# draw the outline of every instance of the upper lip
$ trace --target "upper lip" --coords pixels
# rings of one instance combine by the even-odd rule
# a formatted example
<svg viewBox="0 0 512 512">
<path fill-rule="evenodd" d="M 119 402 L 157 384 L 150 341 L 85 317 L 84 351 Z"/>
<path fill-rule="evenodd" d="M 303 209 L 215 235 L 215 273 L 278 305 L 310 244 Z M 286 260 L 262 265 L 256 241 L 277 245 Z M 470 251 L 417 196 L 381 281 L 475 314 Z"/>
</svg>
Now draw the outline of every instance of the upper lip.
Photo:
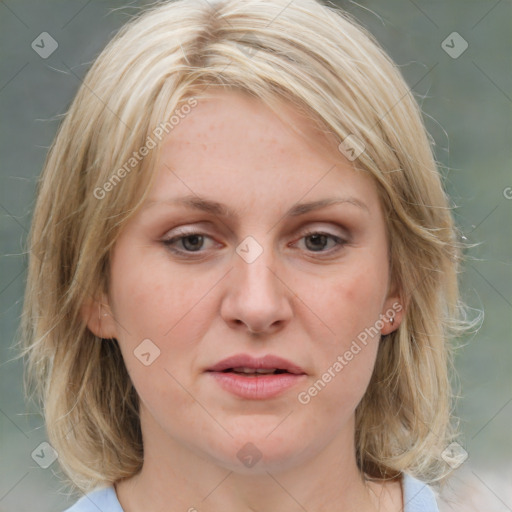
<svg viewBox="0 0 512 512">
<path fill-rule="evenodd" d="M 222 360 L 206 370 L 207 371 L 220 372 L 227 369 L 241 367 L 259 369 L 277 369 L 286 371 L 293 374 L 305 374 L 305 371 L 299 366 L 281 357 L 273 355 L 267 355 L 258 358 L 247 354 L 238 354 Z"/>
</svg>

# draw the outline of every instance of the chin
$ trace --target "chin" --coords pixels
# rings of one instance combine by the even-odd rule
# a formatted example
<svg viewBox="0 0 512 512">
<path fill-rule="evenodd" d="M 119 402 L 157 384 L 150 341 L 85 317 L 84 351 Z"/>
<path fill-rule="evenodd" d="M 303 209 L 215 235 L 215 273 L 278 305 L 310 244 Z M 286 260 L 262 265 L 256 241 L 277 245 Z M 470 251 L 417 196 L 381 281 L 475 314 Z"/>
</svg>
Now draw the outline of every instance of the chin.
<svg viewBox="0 0 512 512">
<path fill-rule="evenodd" d="M 213 444 L 209 444 L 208 449 L 211 456 L 215 459 L 217 464 L 229 470 L 239 474 L 264 475 L 268 472 L 275 473 L 288 470 L 305 461 L 313 454 L 307 453 L 315 450 L 313 443 L 308 443 L 304 436 L 297 433 L 292 433 L 283 429 L 279 435 L 269 434 L 279 422 L 274 422 L 271 428 L 267 428 L 257 431 L 253 428 L 248 431 L 238 433 L 217 446 L 218 450 L 212 451 Z"/>
</svg>

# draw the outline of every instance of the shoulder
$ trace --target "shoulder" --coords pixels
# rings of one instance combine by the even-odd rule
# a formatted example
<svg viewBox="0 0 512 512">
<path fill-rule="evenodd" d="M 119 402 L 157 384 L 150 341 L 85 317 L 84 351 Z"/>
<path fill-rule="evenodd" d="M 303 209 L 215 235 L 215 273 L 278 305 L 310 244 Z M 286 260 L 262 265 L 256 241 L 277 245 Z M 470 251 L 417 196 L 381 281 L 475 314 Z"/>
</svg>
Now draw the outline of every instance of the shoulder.
<svg viewBox="0 0 512 512">
<path fill-rule="evenodd" d="M 113 487 L 109 485 L 109 487 L 98 488 L 85 495 L 81 498 L 73 505 L 64 512 L 98 512 L 99 509 L 103 512 L 124 512 L 117 498 L 116 493 Z"/>
<path fill-rule="evenodd" d="M 434 491 L 425 483 L 405 473 L 403 475 L 403 490 L 404 512 L 439 512 Z"/>
</svg>

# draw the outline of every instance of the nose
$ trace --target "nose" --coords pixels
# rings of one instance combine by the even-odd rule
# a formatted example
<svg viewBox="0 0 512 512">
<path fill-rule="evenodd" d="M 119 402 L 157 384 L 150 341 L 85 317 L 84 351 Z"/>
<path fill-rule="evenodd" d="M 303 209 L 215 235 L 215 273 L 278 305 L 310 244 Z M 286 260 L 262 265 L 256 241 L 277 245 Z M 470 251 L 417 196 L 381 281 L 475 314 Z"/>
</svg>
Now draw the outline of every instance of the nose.
<svg viewBox="0 0 512 512">
<path fill-rule="evenodd" d="M 271 251 L 265 250 L 256 260 L 249 263 L 235 253 L 234 258 L 234 269 L 229 273 L 226 292 L 221 305 L 221 315 L 224 320 L 232 329 L 251 334 L 271 334 L 283 328 L 290 320 L 292 316 L 291 298 L 293 294 L 285 285 L 276 268 Z"/>
</svg>

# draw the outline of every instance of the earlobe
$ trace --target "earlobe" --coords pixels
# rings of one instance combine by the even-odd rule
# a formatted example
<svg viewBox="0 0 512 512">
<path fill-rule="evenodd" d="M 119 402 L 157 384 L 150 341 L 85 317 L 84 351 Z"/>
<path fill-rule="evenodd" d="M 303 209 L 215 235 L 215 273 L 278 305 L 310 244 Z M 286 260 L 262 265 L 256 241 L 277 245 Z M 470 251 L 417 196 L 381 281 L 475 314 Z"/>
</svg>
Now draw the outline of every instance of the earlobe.
<svg viewBox="0 0 512 512">
<path fill-rule="evenodd" d="M 381 329 L 381 333 L 382 335 L 386 335 L 390 334 L 395 331 L 398 327 L 399 323 L 396 319 L 396 315 L 394 316 L 383 316 L 383 320 L 384 324 L 383 328 Z"/>
<path fill-rule="evenodd" d="M 398 296 L 389 298 L 386 302 L 386 306 L 385 310 L 381 313 L 381 318 L 384 324 L 381 330 L 381 334 L 384 335 L 390 334 L 398 329 L 402 321 L 403 316 L 404 312 L 404 307 L 403 302 Z"/>
<path fill-rule="evenodd" d="M 111 339 L 116 338 L 115 323 L 111 309 L 108 303 L 108 300 L 103 293 L 101 299 L 90 299 L 83 303 L 82 308 L 81 307 L 82 316 L 88 328 L 95 336 L 106 339 Z"/>
</svg>

